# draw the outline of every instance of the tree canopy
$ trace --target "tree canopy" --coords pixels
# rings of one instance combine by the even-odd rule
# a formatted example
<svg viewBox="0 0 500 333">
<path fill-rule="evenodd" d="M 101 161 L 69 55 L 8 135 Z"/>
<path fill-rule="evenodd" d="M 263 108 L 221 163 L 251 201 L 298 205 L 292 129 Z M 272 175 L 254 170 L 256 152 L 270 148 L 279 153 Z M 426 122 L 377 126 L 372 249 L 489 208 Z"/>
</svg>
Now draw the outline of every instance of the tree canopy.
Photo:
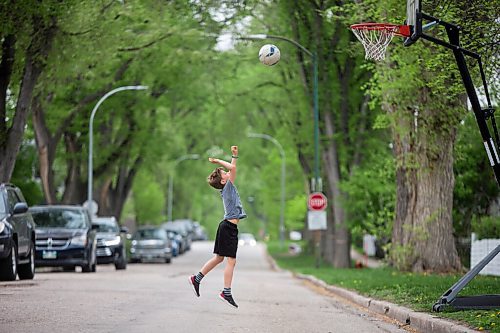
<svg viewBox="0 0 500 333">
<path fill-rule="evenodd" d="M 294 45 L 280 40 L 251 40 L 240 38 L 257 33 L 289 37 L 317 56 L 319 73 L 320 144 L 322 187 L 329 199 L 328 230 L 323 233 L 322 246 L 326 261 L 338 267 L 350 266 L 349 248 L 353 240 L 358 246 L 364 233 L 374 234 L 384 243 L 392 264 L 404 270 L 455 270 L 461 267 L 453 243 L 454 237 L 467 236 L 483 217 L 494 216 L 498 191 L 467 104 L 461 80 L 451 53 L 421 40 L 408 49 L 395 41 L 389 47 L 385 63 L 365 62 L 362 48 L 348 26 L 361 21 L 404 21 L 405 4 L 393 0 L 349 2 L 327 1 L 244 1 L 171 1 L 167 2 L 121 1 L 30 1 L 7 1 L 0 4 L 0 40 L 3 44 L 0 65 L 0 180 L 19 183 L 31 203 L 82 204 L 87 198 L 89 138 L 89 117 L 98 100 L 113 88 L 129 85 L 148 85 L 147 91 L 122 91 L 103 101 L 94 119 L 93 197 L 99 204 L 99 214 L 134 220 L 138 224 L 157 224 L 167 221 L 168 179 L 173 178 L 173 218 L 192 218 L 213 232 L 223 213 L 219 194 L 205 183 L 213 166 L 207 162 L 207 157 L 230 158 L 230 145 L 240 146 L 238 189 L 249 216 L 241 229 L 274 239 L 279 236 L 281 159 L 279 150 L 268 140 L 247 137 L 249 133 L 269 134 L 281 143 L 286 155 L 285 230 L 307 230 L 306 203 L 313 169 L 313 59 Z M 461 4 L 423 1 L 423 11 L 463 26 L 462 46 L 482 54 L 493 97 L 498 95 L 498 1 L 472 0 Z M 257 53 L 264 43 L 274 43 L 281 49 L 281 61 L 270 68 L 259 63 Z M 450 246 L 432 257 L 423 250 L 442 241 Z M 186 154 L 199 154 L 198 160 L 177 161 Z M 470 62 L 475 82 L 481 80 L 476 66 Z M 433 239 L 431 230 L 442 230 L 443 239 Z"/>
</svg>

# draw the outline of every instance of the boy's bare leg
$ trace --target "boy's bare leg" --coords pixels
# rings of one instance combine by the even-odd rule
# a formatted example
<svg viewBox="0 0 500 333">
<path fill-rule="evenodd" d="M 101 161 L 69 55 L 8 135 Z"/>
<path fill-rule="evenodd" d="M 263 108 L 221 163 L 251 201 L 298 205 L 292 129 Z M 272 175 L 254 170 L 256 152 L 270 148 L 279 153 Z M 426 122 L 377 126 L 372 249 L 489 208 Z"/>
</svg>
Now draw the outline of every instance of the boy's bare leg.
<svg viewBox="0 0 500 333">
<path fill-rule="evenodd" d="M 224 288 L 231 288 L 232 281 L 234 269 L 236 262 L 236 258 L 227 257 L 227 261 L 226 266 L 224 272 Z"/>
<path fill-rule="evenodd" d="M 217 254 L 215 254 L 213 258 L 206 262 L 205 264 L 200 271 L 203 275 L 206 275 L 207 274 L 214 268 L 224 260 L 224 257 L 220 256 Z"/>
<path fill-rule="evenodd" d="M 225 258 L 216 254 L 212 259 L 208 260 L 197 275 L 193 275 L 189 276 L 189 283 L 193 286 L 195 293 L 197 297 L 200 297 L 199 288 L 202 278 L 207 274 L 216 266 L 221 263 L 224 259 Z"/>
<path fill-rule="evenodd" d="M 227 257 L 227 261 L 226 266 L 224 272 L 224 288 L 223 292 L 219 295 L 219 298 L 228 304 L 236 308 L 238 308 L 238 306 L 235 302 L 232 296 L 231 289 L 232 280 L 233 276 L 234 269 L 236 262 L 236 258 Z"/>
</svg>

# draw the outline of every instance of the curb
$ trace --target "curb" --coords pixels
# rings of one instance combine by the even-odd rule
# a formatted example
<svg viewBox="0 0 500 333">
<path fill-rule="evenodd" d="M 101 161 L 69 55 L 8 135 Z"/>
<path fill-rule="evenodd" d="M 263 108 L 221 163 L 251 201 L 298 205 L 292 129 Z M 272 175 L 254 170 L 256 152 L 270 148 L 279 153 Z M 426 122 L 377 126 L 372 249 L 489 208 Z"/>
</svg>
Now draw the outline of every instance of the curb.
<svg viewBox="0 0 500 333">
<path fill-rule="evenodd" d="M 382 301 L 366 297 L 349 290 L 332 285 L 328 285 L 325 281 L 318 279 L 312 275 L 296 274 L 280 268 L 271 256 L 266 254 L 272 269 L 281 272 L 287 272 L 296 278 L 307 281 L 336 295 L 375 313 L 379 314 L 398 321 L 402 326 L 412 328 L 420 332 L 431 333 L 472 333 L 477 331 L 456 323 L 422 312 L 417 312 L 408 308 L 391 303 L 386 301 Z"/>
</svg>

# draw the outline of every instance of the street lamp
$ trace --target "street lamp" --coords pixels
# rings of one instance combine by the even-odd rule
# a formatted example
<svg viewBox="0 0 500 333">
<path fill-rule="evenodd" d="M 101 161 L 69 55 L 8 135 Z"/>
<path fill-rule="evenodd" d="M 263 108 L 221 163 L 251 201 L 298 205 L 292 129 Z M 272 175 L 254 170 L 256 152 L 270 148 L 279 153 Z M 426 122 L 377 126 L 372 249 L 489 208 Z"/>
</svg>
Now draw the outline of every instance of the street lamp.
<svg viewBox="0 0 500 333">
<path fill-rule="evenodd" d="M 93 123 L 95 115 L 100 105 L 110 96 L 118 92 L 126 90 L 145 90 L 149 88 L 146 86 L 139 85 L 137 86 L 124 86 L 116 88 L 110 91 L 103 96 L 98 102 L 92 110 L 89 122 L 89 140 L 88 173 L 88 195 L 87 202 L 89 211 L 93 214 L 92 209 L 92 197 L 93 175 Z"/>
<path fill-rule="evenodd" d="M 185 160 L 195 160 L 199 159 L 200 155 L 198 154 L 187 154 L 189 155 L 184 155 L 175 160 L 174 164 L 171 171 L 170 172 L 169 176 L 168 197 L 168 204 L 167 221 L 172 221 L 172 214 L 173 192 L 173 171 L 177 165 L 181 162 Z"/>
<path fill-rule="evenodd" d="M 254 138 L 260 138 L 268 140 L 275 144 L 279 149 L 282 161 L 281 182 L 281 201 L 280 224 L 280 243 L 282 247 L 284 240 L 284 233 L 285 229 L 284 225 L 285 203 L 285 190 L 286 168 L 286 158 L 284 150 L 281 145 L 276 139 L 269 135 L 265 134 L 249 133 L 247 137 Z"/>
<path fill-rule="evenodd" d="M 285 37 L 265 34 L 250 34 L 252 35 L 242 36 L 238 39 L 249 40 L 258 40 L 273 39 L 282 40 L 290 43 L 299 48 L 303 52 L 312 58 L 313 66 L 313 103 L 314 109 L 313 113 L 314 117 L 314 176 L 312 186 L 312 191 L 322 191 L 322 185 L 319 170 L 319 108 L 318 85 L 318 65 L 317 54 L 310 51 L 294 40 Z"/>
</svg>

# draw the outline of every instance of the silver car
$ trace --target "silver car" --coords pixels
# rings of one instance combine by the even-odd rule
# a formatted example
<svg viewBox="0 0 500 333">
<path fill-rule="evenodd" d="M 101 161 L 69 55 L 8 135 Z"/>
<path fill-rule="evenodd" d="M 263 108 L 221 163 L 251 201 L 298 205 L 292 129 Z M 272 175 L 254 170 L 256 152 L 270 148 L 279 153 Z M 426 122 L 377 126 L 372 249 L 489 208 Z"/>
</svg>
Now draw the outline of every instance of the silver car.
<svg viewBox="0 0 500 333">
<path fill-rule="evenodd" d="M 167 232 L 165 229 L 157 227 L 142 227 L 134 233 L 131 244 L 130 255 L 130 260 L 132 263 L 137 262 L 160 260 L 171 264 L 172 254 L 172 248 L 171 241 L 168 237 Z"/>
</svg>

